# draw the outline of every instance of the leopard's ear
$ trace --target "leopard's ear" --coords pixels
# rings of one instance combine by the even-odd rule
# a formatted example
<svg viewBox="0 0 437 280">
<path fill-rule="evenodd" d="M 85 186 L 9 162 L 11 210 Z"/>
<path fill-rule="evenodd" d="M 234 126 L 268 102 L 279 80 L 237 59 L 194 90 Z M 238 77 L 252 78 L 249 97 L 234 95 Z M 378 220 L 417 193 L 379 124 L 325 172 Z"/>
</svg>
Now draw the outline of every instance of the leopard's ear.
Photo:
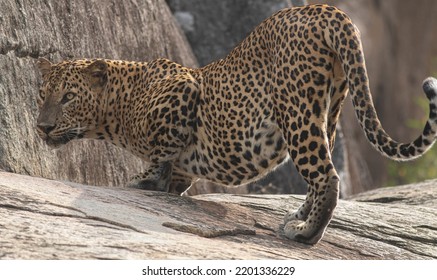
<svg viewBox="0 0 437 280">
<path fill-rule="evenodd" d="M 39 58 L 37 64 L 38 67 L 43 77 L 43 78 L 50 72 L 52 67 L 52 63 L 48 60 L 44 58 Z"/>
<path fill-rule="evenodd" d="M 108 67 L 105 61 L 103 60 L 96 60 L 85 68 L 84 68 L 83 72 L 87 77 L 90 83 L 90 85 L 93 89 L 100 90 L 104 87 L 107 81 L 107 71 Z"/>
</svg>

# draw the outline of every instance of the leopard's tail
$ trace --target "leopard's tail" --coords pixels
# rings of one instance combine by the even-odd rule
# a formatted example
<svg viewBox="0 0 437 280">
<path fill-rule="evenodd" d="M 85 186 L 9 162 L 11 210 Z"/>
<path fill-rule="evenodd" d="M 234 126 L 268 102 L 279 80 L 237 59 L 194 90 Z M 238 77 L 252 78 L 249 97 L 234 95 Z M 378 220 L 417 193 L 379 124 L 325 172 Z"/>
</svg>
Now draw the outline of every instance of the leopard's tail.
<svg viewBox="0 0 437 280">
<path fill-rule="evenodd" d="M 410 143 L 400 143 L 392 139 L 383 128 L 379 120 L 372 100 L 362 46 L 358 30 L 344 13 L 338 11 L 347 21 L 340 21 L 343 26 L 344 36 L 336 36 L 335 34 L 325 35 L 325 40 L 337 54 L 347 78 L 351 97 L 357 118 L 369 141 L 375 149 L 379 151 L 383 155 L 391 159 L 401 161 L 408 161 L 419 157 L 425 153 L 435 143 L 437 132 L 437 79 L 430 77 L 424 80 L 423 85 L 423 89 L 429 101 L 429 117 L 423 130 L 422 134 Z"/>
</svg>

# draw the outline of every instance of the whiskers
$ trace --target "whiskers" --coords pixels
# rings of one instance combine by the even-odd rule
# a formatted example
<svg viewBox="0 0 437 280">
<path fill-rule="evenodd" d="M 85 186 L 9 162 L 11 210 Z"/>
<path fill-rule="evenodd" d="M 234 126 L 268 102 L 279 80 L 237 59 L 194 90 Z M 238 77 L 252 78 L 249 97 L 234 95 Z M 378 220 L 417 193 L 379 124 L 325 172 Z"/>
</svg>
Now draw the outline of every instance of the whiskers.
<svg viewBox="0 0 437 280">
<path fill-rule="evenodd" d="M 81 126 L 80 123 L 75 127 L 71 128 L 65 133 L 63 137 L 65 137 L 69 140 L 68 141 L 75 139 L 82 139 L 87 131 L 87 127 L 85 126 Z"/>
<path fill-rule="evenodd" d="M 67 128 L 63 131 L 59 131 L 54 135 L 50 135 L 49 137 L 52 142 L 60 144 L 65 144 L 72 140 L 77 139 L 82 139 L 87 131 L 89 129 L 85 126 L 81 126 L 79 122 L 77 125 L 78 126 Z"/>
<path fill-rule="evenodd" d="M 45 129 L 43 126 L 37 126 L 37 133 L 42 140 L 49 146 L 55 149 L 73 140 L 77 139 L 81 139 L 87 136 L 87 133 L 95 129 L 93 124 L 87 123 L 84 124 L 80 122 L 72 122 L 67 119 L 66 121 L 58 123 Z"/>
</svg>

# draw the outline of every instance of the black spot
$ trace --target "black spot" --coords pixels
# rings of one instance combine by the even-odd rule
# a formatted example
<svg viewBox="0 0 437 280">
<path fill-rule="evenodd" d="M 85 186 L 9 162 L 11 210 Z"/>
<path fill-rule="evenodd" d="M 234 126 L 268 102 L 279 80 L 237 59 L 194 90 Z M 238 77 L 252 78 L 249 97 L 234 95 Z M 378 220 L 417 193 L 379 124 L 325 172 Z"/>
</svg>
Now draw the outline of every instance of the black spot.
<svg viewBox="0 0 437 280">
<path fill-rule="evenodd" d="M 242 148 L 242 144 L 238 142 L 235 142 L 234 144 L 234 148 L 235 152 L 239 152 L 238 153 L 242 151 L 243 150 Z"/>
<path fill-rule="evenodd" d="M 385 146 L 381 149 L 389 156 L 392 156 L 396 154 L 396 149 L 391 148 L 387 146 Z"/>
<path fill-rule="evenodd" d="M 265 160 L 260 161 L 259 164 L 261 167 L 266 168 L 268 167 L 268 161 L 264 159 Z"/>
<path fill-rule="evenodd" d="M 423 145 L 422 141 L 422 137 L 420 137 L 416 139 L 413 143 L 415 146 L 419 148 L 422 147 L 422 143 Z"/>
<path fill-rule="evenodd" d="M 252 155 L 250 151 L 246 151 L 243 155 L 244 158 L 248 161 L 252 160 Z"/>
<path fill-rule="evenodd" d="M 309 178 L 312 180 L 318 177 L 320 173 L 316 171 L 313 172 L 312 171 L 309 175 Z"/>
<path fill-rule="evenodd" d="M 230 161 L 232 165 L 236 166 L 240 164 L 241 163 L 241 159 L 238 157 L 234 155 L 231 155 L 230 158 L 231 160 Z"/>
<path fill-rule="evenodd" d="M 292 141 L 292 145 L 296 147 L 298 146 L 298 138 L 299 138 L 297 134 L 293 136 Z"/>
<path fill-rule="evenodd" d="M 299 158 L 298 165 L 304 165 L 308 163 L 308 158 L 306 157 L 304 157 L 300 159 Z"/>
<path fill-rule="evenodd" d="M 282 150 L 284 142 L 285 141 L 281 138 L 276 142 L 275 151 L 279 151 Z"/>
<path fill-rule="evenodd" d="M 404 145 L 401 145 L 400 149 L 400 153 L 404 156 L 406 157 L 410 156 L 415 155 L 415 149 L 414 147 L 407 144 L 402 144 Z"/>
<path fill-rule="evenodd" d="M 328 164 L 325 169 L 325 173 L 328 174 L 330 170 L 334 169 L 334 166 L 332 164 Z"/>
<path fill-rule="evenodd" d="M 243 167 L 238 167 L 237 170 L 242 174 L 247 174 L 247 170 Z"/>
<path fill-rule="evenodd" d="M 247 168 L 253 172 L 257 173 L 258 175 L 258 172 L 256 168 L 252 163 L 249 163 L 245 166 L 247 166 Z"/>
<path fill-rule="evenodd" d="M 232 172 L 232 176 L 233 175 L 238 178 L 238 179 L 234 181 L 234 184 L 237 185 L 241 184 L 241 180 L 242 180 L 246 177 L 238 172 L 239 171 L 233 170 Z"/>
<path fill-rule="evenodd" d="M 314 113 L 318 118 L 320 117 L 321 109 L 321 108 L 318 101 L 316 99 L 313 104 L 313 108 L 312 113 Z"/>
<path fill-rule="evenodd" d="M 253 150 L 254 153 L 258 155 L 260 155 L 261 151 L 261 145 L 255 145 L 254 149 Z"/>
<path fill-rule="evenodd" d="M 232 176 L 228 175 L 225 176 L 227 182 L 230 183 L 232 183 L 234 179 Z"/>
<path fill-rule="evenodd" d="M 320 136 L 320 131 L 318 127 L 313 123 L 312 125 L 311 123 L 310 131 L 312 136 Z"/>
<path fill-rule="evenodd" d="M 207 169 L 203 167 L 200 167 L 200 172 L 202 175 L 206 175 L 207 173 Z"/>
<path fill-rule="evenodd" d="M 310 141 L 309 147 L 308 145 L 310 151 L 314 151 L 318 146 L 317 142 L 316 141 L 312 141 L 311 143 Z"/>
<path fill-rule="evenodd" d="M 192 167 L 192 172 L 195 174 L 197 174 L 197 167 L 195 166 Z"/>
<path fill-rule="evenodd" d="M 321 145 L 319 151 L 319 157 L 321 160 L 325 160 L 327 157 L 327 151 L 324 145 Z"/>
<path fill-rule="evenodd" d="M 318 161 L 318 158 L 316 156 L 312 155 L 310 158 L 310 164 L 312 165 L 316 165 Z"/>
<path fill-rule="evenodd" d="M 303 142 L 308 139 L 308 131 L 305 131 L 305 130 L 301 132 L 299 141 L 302 143 Z"/>
</svg>

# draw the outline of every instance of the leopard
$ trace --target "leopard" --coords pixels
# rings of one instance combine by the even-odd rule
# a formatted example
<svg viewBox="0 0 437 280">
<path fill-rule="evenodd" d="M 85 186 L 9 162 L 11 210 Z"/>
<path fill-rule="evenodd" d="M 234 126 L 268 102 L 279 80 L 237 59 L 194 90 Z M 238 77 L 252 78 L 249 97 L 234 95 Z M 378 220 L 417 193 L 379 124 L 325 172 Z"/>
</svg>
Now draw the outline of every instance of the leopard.
<svg viewBox="0 0 437 280">
<path fill-rule="evenodd" d="M 301 206 L 296 210 L 284 209 L 285 216 L 278 228 L 287 239 L 312 245 L 321 241 L 339 200 L 340 179 L 332 160 L 337 123 L 345 99 L 349 92 L 358 122 L 372 147 L 391 160 L 405 161 L 420 157 L 435 143 L 437 128 L 437 79 L 430 77 L 424 80 L 422 87 L 429 101 L 429 117 L 420 136 L 409 144 L 394 141 L 384 130 L 378 117 L 372 99 L 360 32 L 347 14 L 335 7 L 324 4 L 281 9 L 259 25 L 225 57 L 199 68 L 186 67 L 165 57 L 144 62 L 98 58 L 89 59 L 77 58 L 54 63 L 44 58 L 37 60 L 42 79 L 37 101 L 39 113 L 36 119 L 36 130 L 41 139 L 49 146 L 57 148 L 73 140 L 82 139 L 105 140 L 132 153 L 149 164 L 144 173 L 135 176 L 127 185 L 131 187 L 180 195 L 199 179 L 204 179 L 228 186 L 235 186 L 256 180 L 269 173 L 287 160 L 291 160 L 308 186 L 307 194 Z"/>
</svg>

